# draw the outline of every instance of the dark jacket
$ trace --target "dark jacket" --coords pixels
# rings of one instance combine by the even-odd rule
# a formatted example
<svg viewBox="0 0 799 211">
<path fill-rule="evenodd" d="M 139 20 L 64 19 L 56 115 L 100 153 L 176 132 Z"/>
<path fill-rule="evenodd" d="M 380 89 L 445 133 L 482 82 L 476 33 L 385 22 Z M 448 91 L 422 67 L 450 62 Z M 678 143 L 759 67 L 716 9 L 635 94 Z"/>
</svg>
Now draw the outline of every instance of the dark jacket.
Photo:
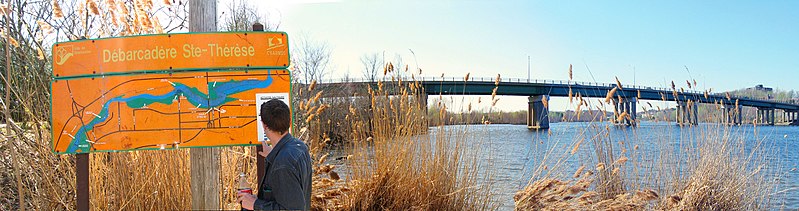
<svg viewBox="0 0 799 211">
<path fill-rule="evenodd" d="M 270 153 L 266 156 L 266 173 L 264 178 L 261 178 L 261 190 L 258 191 L 258 198 L 254 204 L 255 210 L 309 210 L 310 206 L 312 169 L 312 162 L 309 153 L 309 148 L 305 143 L 289 134 L 287 134 L 276 144 Z"/>
</svg>

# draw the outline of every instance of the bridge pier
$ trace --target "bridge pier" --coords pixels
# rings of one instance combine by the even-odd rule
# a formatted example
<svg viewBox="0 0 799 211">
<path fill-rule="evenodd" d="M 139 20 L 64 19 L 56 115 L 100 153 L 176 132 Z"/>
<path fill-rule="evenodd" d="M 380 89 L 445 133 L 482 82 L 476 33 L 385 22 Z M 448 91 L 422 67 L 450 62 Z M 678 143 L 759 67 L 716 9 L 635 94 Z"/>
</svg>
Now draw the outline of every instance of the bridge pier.
<svg viewBox="0 0 799 211">
<path fill-rule="evenodd" d="M 725 104 L 723 107 L 722 114 L 722 119 L 723 123 L 730 125 L 740 125 L 742 121 L 742 117 L 741 112 L 742 107 L 743 106 L 739 105 L 736 107 L 732 105 Z"/>
<path fill-rule="evenodd" d="M 759 124 L 772 125 L 772 127 L 775 123 L 775 109 L 771 108 L 758 108 L 757 113 L 757 123 Z"/>
<path fill-rule="evenodd" d="M 536 95 L 528 97 L 528 108 L 527 125 L 529 130 L 547 129 L 549 128 L 548 109 L 548 105 L 545 105 L 543 101 L 544 97 L 548 102 L 549 98 L 549 95 Z"/>
<path fill-rule="evenodd" d="M 696 103 L 692 101 L 678 101 L 677 103 L 676 116 L 676 120 L 679 125 L 698 125 L 698 111 Z"/>
<path fill-rule="evenodd" d="M 424 115 L 427 115 L 428 113 L 428 94 L 423 92 L 419 92 L 421 93 L 417 93 L 417 98 L 420 108 L 424 111 Z"/>
<path fill-rule="evenodd" d="M 793 110 L 784 110 L 784 119 L 788 124 L 789 125 L 799 125 L 799 118 L 797 118 L 799 113 L 799 111 Z"/>
<path fill-rule="evenodd" d="M 636 118 L 637 108 L 637 100 L 636 96 L 631 98 L 624 98 L 619 102 L 615 102 L 615 114 L 616 118 L 613 120 L 615 124 L 619 125 L 623 124 L 627 126 L 636 126 L 637 124 Z M 619 115 L 626 112 L 628 114 L 628 118 L 624 118 L 619 121 Z"/>
</svg>

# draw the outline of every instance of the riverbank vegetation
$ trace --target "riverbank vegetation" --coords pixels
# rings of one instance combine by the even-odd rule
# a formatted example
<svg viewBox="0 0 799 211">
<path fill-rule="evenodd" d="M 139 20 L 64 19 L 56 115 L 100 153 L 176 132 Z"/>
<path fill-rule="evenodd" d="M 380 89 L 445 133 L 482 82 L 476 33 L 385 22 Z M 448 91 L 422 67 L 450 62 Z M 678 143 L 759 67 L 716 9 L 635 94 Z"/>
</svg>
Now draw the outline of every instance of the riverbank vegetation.
<svg viewBox="0 0 799 211">
<path fill-rule="evenodd" d="M 779 168 L 769 168 L 768 149 L 773 149 L 764 137 L 754 134 L 755 140 L 745 139 L 753 134 L 744 134 L 739 128 L 717 123 L 677 127 L 659 127 L 660 132 L 654 134 L 638 134 L 635 128 L 620 130 L 600 119 L 589 124 L 580 135 L 571 140 L 565 140 L 564 148 L 546 148 L 542 157 L 536 161 L 536 170 L 526 186 L 514 196 L 517 210 L 555 209 L 578 210 L 761 210 L 772 209 L 776 184 L 779 179 Z M 576 100 L 578 104 L 593 108 L 589 101 Z M 622 114 L 615 117 L 620 119 L 629 118 Z M 607 101 L 617 100 L 609 95 Z M 718 110 L 720 105 L 712 105 Z M 569 166 L 575 163 L 579 166 Z"/>
</svg>

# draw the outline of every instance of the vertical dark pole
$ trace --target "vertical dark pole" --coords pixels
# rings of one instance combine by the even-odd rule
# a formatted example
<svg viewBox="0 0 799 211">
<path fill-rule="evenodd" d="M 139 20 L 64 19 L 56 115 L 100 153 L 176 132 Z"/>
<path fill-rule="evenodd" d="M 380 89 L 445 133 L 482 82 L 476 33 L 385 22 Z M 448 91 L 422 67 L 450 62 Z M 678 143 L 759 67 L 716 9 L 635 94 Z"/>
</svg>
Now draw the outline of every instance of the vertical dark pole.
<svg viewBox="0 0 799 211">
<path fill-rule="evenodd" d="M 80 154 L 76 154 L 76 181 L 77 203 L 77 210 L 82 211 L 89 211 L 89 153 L 82 153 Z"/>
<path fill-rule="evenodd" d="M 261 152 L 263 149 L 262 145 L 259 145 L 255 147 L 256 151 L 257 164 L 257 176 L 258 186 L 258 191 L 260 191 L 262 187 L 261 186 L 261 179 L 264 178 L 266 172 L 265 171 L 265 157 L 261 156 L 258 152 Z M 259 23 L 255 23 L 252 27 L 253 32 L 254 31 L 264 31 L 264 27 L 263 25 Z M 261 105 L 257 105 L 255 106 L 259 106 Z"/>
</svg>

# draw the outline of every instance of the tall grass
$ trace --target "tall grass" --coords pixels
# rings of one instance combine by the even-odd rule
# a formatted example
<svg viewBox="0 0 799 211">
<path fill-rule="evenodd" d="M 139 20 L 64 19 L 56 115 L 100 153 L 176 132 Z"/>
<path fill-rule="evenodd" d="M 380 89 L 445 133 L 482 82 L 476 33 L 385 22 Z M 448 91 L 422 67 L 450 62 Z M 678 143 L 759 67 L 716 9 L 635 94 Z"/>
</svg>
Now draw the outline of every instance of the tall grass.
<svg viewBox="0 0 799 211">
<path fill-rule="evenodd" d="M 371 93 L 372 122 L 359 121 L 354 110 L 350 113 L 355 121 L 356 128 L 364 128 L 370 124 L 372 129 L 371 135 L 354 130 L 351 136 L 349 167 L 350 171 L 348 185 L 351 189 L 344 199 L 343 209 L 372 210 L 482 210 L 493 208 L 490 198 L 490 188 L 485 184 L 478 184 L 479 180 L 484 178 L 486 169 L 478 167 L 478 148 L 466 145 L 465 139 L 474 137 L 464 137 L 464 131 L 456 129 L 442 129 L 433 134 L 426 134 L 427 128 L 426 109 L 419 106 L 418 98 L 410 95 L 423 92 L 417 82 L 390 81 L 380 84 L 377 89 Z M 392 97 L 390 92 L 398 94 Z"/>
<path fill-rule="evenodd" d="M 773 148 L 763 137 L 759 137 L 752 143 L 747 143 L 748 134 L 741 128 L 720 123 L 710 123 L 693 126 L 658 126 L 648 130 L 657 130 L 656 134 L 639 134 L 636 128 L 619 128 L 600 119 L 590 124 L 572 140 L 566 140 L 565 148 L 555 147 L 547 148 L 542 158 L 537 160 L 537 167 L 527 186 L 518 192 L 514 198 L 517 210 L 541 209 L 620 210 L 639 210 L 646 209 L 669 210 L 755 210 L 770 209 L 779 169 L 769 168 L 770 161 L 766 158 Z M 587 112 L 599 112 L 605 105 L 600 101 L 596 109 Z M 590 102 L 577 101 L 591 108 Z M 710 115 L 721 111 L 704 112 Z M 608 101 L 616 100 L 609 94 Z M 578 169 L 574 172 L 565 172 L 569 169 Z"/>
</svg>

